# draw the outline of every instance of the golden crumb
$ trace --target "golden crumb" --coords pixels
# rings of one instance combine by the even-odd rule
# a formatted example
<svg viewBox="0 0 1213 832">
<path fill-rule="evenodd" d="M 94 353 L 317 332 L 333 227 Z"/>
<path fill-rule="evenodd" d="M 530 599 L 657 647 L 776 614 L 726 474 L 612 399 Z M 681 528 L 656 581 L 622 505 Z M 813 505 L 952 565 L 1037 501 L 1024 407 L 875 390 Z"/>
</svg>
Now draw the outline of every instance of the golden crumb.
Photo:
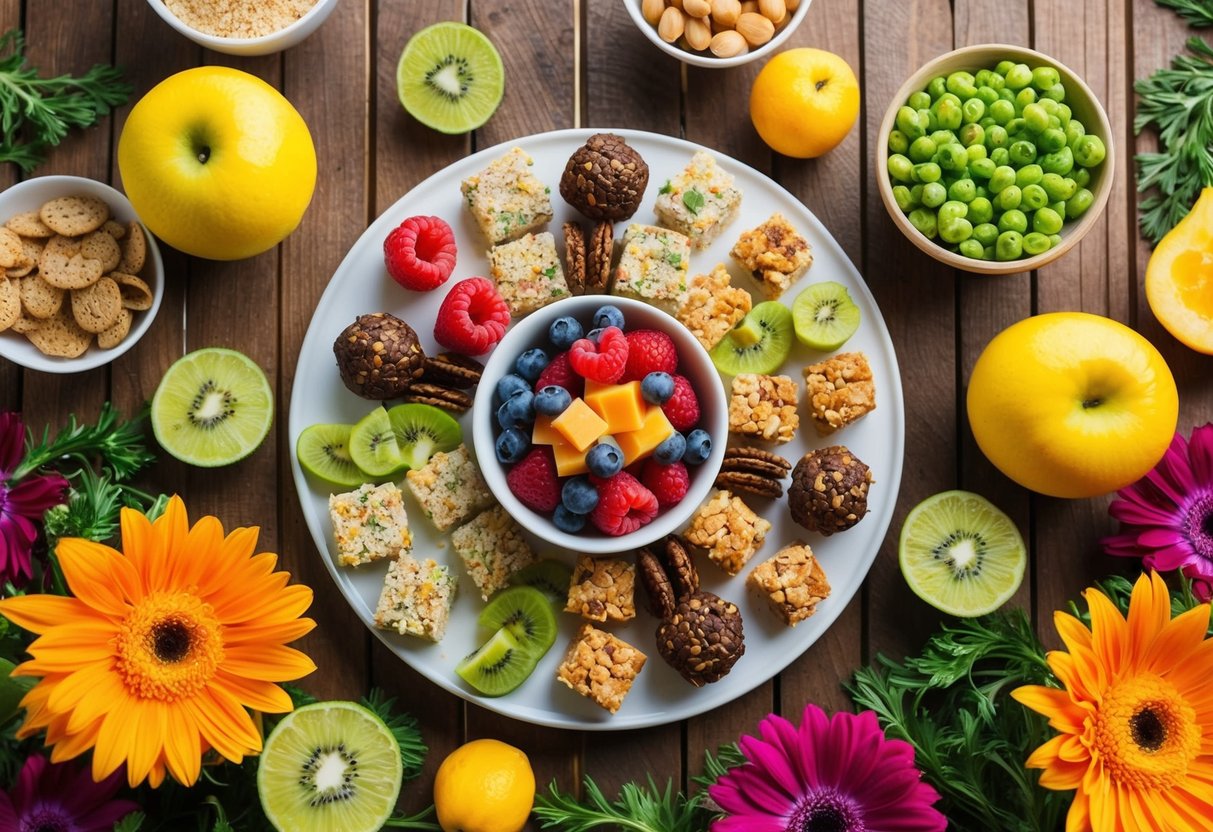
<svg viewBox="0 0 1213 832">
<path fill-rule="evenodd" d="M 164 0 L 165 5 L 171 13 L 187 26 L 200 32 L 217 37 L 246 39 L 266 36 L 289 26 L 305 15 L 315 4 L 317 0 Z"/>
</svg>

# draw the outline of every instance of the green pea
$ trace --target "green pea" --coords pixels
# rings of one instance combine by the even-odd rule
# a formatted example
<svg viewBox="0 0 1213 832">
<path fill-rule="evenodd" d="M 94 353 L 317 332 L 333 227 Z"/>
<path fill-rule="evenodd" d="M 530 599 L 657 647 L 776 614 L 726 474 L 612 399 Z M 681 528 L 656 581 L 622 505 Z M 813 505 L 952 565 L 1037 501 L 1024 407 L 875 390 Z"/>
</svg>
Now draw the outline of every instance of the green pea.
<svg viewBox="0 0 1213 832">
<path fill-rule="evenodd" d="M 995 245 L 988 245 L 984 248 L 983 255 L 983 260 L 995 260 Z"/>
<path fill-rule="evenodd" d="M 1048 207 L 1059 215 L 1064 222 L 1067 218 L 1066 209 L 1066 202 L 1063 200 L 1053 202 L 1049 203 Z"/>
<path fill-rule="evenodd" d="M 929 182 L 924 185 L 922 193 L 922 204 L 929 208 L 936 208 L 944 203 L 947 198 L 947 192 L 945 187 L 939 182 Z"/>
<path fill-rule="evenodd" d="M 1032 224 L 1033 230 L 1045 235 L 1056 233 L 1060 231 L 1063 221 L 1061 217 L 1054 211 L 1050 208 L 1044 207 L 1036 211 L 1033 217 Z"/>
<path fill-rule="evenodd" d="M 895 180 L 902 182 L 908 182 L 912 181 L 912 177 L 913 163 L 905 156 L 901 154 L 894 154 L 888 157 L 887 164 L 889 175 Z"/>
<path fill-rule="evenodd" d="M 1055 114 L 1059 118 L 1060 125 L 1063 129 L 1069 124 L 1072 118 L 1072 112 L 1070 107 L 1063 103 L 1057 105 L 1057 110 Z"/>
<path fill-rule="evenodd" d="M 1051 247 L 1049 237 L 1039 232 L 1031 232 L 1023 236 L 1022 244 L 1023 250 L 1027 255 L 1032 256 L 1043 253 Z"/>
<path fill-rule="evenodd" d="M 913 227 L 930 239 L 934 239 L 938 232 L 935 212 L 926 208 L 917 208 L 910 212 L 908 219 Z"/>
<path fill-rule="evenodd" d="M 1048 124 L 1049 114 L 1041 104 L 1029 103 L 1023 109 L 1022 115 L 1026 122 L 1028 129 L 1038 133 L 1042 132 L 1048 128 Z"/>
<path fill-rule="evenodd" d="M 1005 125 L 1011 121 L 1015 116 L 1015 109 L 1014 104 L 1009 101 L 1000 99 L 991 104 L 988 109 L 990 114 L 998 125 Z"/>
<path fill-rule="evenodd" d="M 1012 184 L 998 192 L 997 198 L 994 202 L 997 207 L 1004 211 L 1018 208 L 1022 200 L 1022 190 L 1016 185 Z"/>
<path fill-rule="evenodd" d="M 1041 133 L 1037 138 L 1037 145 L 1039 150 L 1046 153 L 1055 152 L 1066 146 L 1066 140 L 1064 131 L 1059 128 L 1051 127 Z"/>
<path fill-rule="evenodd" d="M 1053 234 L 1049 235 L 1050 247 L 1055 247 L 1061 244 L 1062 240 L 1060 234 Z"/>
<path fill-rule="evenodd" d="M 924 186 L 922 183 L 910 186 L 910 198 L 916 207 L 921 205 L 921 197 Z"/>
<path fill-rule="evenodd" d="M 994 72 L 999 75 L 1005 77 L 1015 66 L 1015 62 L 1008 60 L 1003 60 L 996 65 Z"/>
<path fill-rule="evenodd" d="M 948 196 L 950 200 L 955 200 L 965 203 L 971 203 L 976 197 L 976 184 L 971 178 L 959 179 L 948 187 Z"/>
<path fill-rule="evenodd" d="M 998 193 L 1007 187 L 1014 184 L 1016 174 L 1015 169 L 1007 165 L 1000 165 L 995 170 L 991 176 L 988 185 L 991 192 Z"/>
<path fill-rule="evenodd" d="M 1054 128 L 1061 129 L 1061 123 L 1059 118 L 1055 115 L 1050 115 L 1048 119 L 1048 124 L 1050 128 Z"/>
<path fill-rule="evenodd" d="M 991 195 L 987 187 L 983 185 L 978 185 L 976 190 L 977 198 L 982 199 L 988 199 Z"/>
<path fill-rule="evenodd" d="M 928 83 L 927 92 L 933 100 L 940 98 L 946 91 L 946 79 L 942 76 L 937 76 Z"/>
<path fill-rule="evenodd" d="M 949 199 L 940 205 L 937 212 L 938 218 L 941 223 L 945 221 L 957 218 L 963 218 L 967 216 L 968 210 L 967 204 L 961 201 Z"/>
<path fill-rule="evenodd" d="M 1028 221 L 1026 215 L 1021 211 L 1017 209 L 1006 210 L 999 219 L 997 225 L 1000 232 L 1013 231 L 1021 234 L 1026 232 L 1028 225 Z"/>
<path fill-rule="evenodd" d="M 984 248 L 980 242 L 971 238 L 960 241 L 959 248 L 959 253 L 971 259 L 982 259 Z"/>
<path fill-rule="evenodd" d="M 1006 128 L 1010 137 L 1014 139 L 1018 137 L 1026 132 L 1026 121 L 1021 117 L 1016 117 L 1006 124 Z"/>
<path fill-rule="evenodd" d="M 896 129 L 912 141 L 924 135 L 924 130 L 917 111 L 909 106 L 902 106 L 898 110 L 895 120 Z"/>
<path fill-rule="evenodd" d="M 1015 91 L 1005 86 L 998 90 L 999 97 L 1001 100 L 1005 100 L 1014 104 L 1015 98 Z"/>
<path fill-rule="evenodd" d="M 1037 101 L 1037 95 L 1036 91 L 1030 88 L 1025 88 L 1016 93 L 1015 103 L 1020 111 Z"/>
<path fill-rule="evenodd" d="M 952 130 L 946 129 L 939 129 L 932 132 L 929 137 L 936 144 L 937 148 L 944 145 L 958 142 L 958 138 Z"/>
<path fill-rule="evenodd" d="M 890 132 L 888 142 L 888 149 L 890 153 L 904 154 L 908 151 L 909 141 L 905 134 L 895 129 Z"/>
<path fill-rule="evenodd" d="M 909 149 L 909 156 L 912 161 L 917 162 L 926 162 L 931 160 L 937 151 L 937 145 L 932 139 L 926 136 L 921 136 L 912 142 Z"/>
<path fill-rule="evenodd" d="M 1008 261 L 1020 258 L 1022 254 L 1022 235 L 1015 231 L 1005 231 L 999 235 L 995 244 L 995 258 L 1000 261 Z"/>
<path fill-rule="evenodd" d="M 1026 87 L 1032 82 L 1032 70 L 1025 64 L 1020 63 L 1015 65 L 1005 74 L 1006 86 L 1011 89 L 1017 91 Z"/>
<path fill-rule="evenodd" d="M 955 218 L 946 221 L 940 218 L 938 228 L 940 237 L 945 241 L 954 244 L 963 242 L 970 239 L 972 235 L 973 225 L 965 218 Z"/>
<path fill-rule="evenodd" d="M 1065 101 L 1066 92 L 1064 86 L 1058 83 L 1042 91 L 1041 94 L 1044 98 L 1058 102 Z"/>
<path fill-rule="evenodd" d="M 925 183 L 937 182 L 941 177 L 942 173 L 939 165 L 933 162 L 927 162 L 913 166 L 912 175 L 912 179 L 917 182 Z"/>
<path fill-rule="evenodd" d="M 987 85 L 978 87 L 975 98 L 981 101 L 987 108 L 996 101 L 999 100 L 998 90 L 991 85 Z M 1001 76 L 998 82 L 1002 82 Z"/>
<path fill-rule="evenodd" d="M 985 114 L 986 106 L 981 100 L 975 97 L 971 97 L 964 101 L 962 105 L 962 112 L 965 123 L 975 123 L 980 121 Z"/>
<path fill-rule="evenodd" d="M 937 161 L 943 171 L 958 171 L 964 169 L 968 162 L 968 155 L 966 149 L 960 143 L 952 143 L 941 146 L 937 153 Z"/>
<path fill-rule="evenodd" d="M 1037 154 L 1035 145 L 1028 141 L 1022 139 L 1011 144 L 1009 149 L 1011 164 L 1019 166 L 1030 164 L 1036 160 Z"/>
<path fill-rule="evenodd" d="M 987 197 L 975 196 L 968 204 L 968 211 L 967 218 L 974 223 L 989 223 L 993 216 L 993 206 L 991 202 Z"/>
<path fill-rule="evenodd" d="M 1007 165 L 1010 160 L 1010 155 L 1008 149 L 1005 147 L 997 147 L 990 151 L 990 158 L 999 166 Z"/>
<path fill-rule="evenodd" d="M 1060 77 L 1059 73 L 1055 68 L 1047 66 L 1043 66 L 1033 69 L 1031 82 L 1033 87 L 1042 91 L 1046 90 L 1060 83 Z"/>
<path fill-rule="evenodd" d="M 994 245 L 1000 233 L 997 227 L 988 221 L 975 225 L 973 233 L 973 237 L 984 246 L 990 246 Z"/>
<path fill-rule="evenodd" d="M 1005 77 L 995 72 L 992 72 L 988 79 L 988 86 L 992 88 L 996 93 L 1005 88 Z"/>
<path fill-rule="evenodd" d="M 903 214 L 908 214 L 913 208 L 917 207 L 911 197 L 909 188 L 903 185 L 898 185 L 893 187 L 892 191 L 894 199 Z"/>
<path fill-rule="evenodd" d="M 916 110 L 929 108 L 932 103 L 932 97 L 927 91 L 916 91 L 909 96 L 907 103 L 910 108 Z"/>
<path fill-rule="evenodd" d="M 936 117 L 937 122 L 941 128 L 951 130 L 959 128 L 963 122 L 963 114 L 961 105 L 955 96 L 949 93 L 934 103 L 931 108 Z"/>
<path fill-rule="evenodd" d="M 997 148 L 1006 146 L 1009 142 L 1009 136 L 1004 126 L 996 124 L 987 128 L 984 142 L 991 151 Z"/>
<path fill-rule="evenodd" d="M 1089 185 L 1091 176 L 1090 171 L 1085 168 L 1081 168 L 1076 171 L 1074 171 L 1072 177 L 1078 187 L 1086 187 Z"/>
<path fill-rule="evenodd" d="M 1078 218 L 1090 208 L 1094 201 L 1094 196 L 1092 192 L 1085 188 L 1079 188 L 1066 202 L 1066 206 L 1067 216 L 1071 218 Z"/>
<path fill-rule="evenodd" d="M 1048 204 L 1048 198 L 1043 188 L 1038 184 L 1030 184 L 1022 188 L 1021 208 L 1026 211 L 1034 211 L 1043 207 Z"/>
<path fill-rule="evenodd" d="M 932 131 L 938 128 L 936 117 L 934 111 L 929 108 L 926 108 L 917 110 L 920 123 L 925 133 Z"/>
<path fill-rule="evenodd" d="M 1096 136 L 1087 134 L 1077 140 L 1072 147 L 1073 156 L 1076 163 L 1085 168 L 1093 167 L 1101 163 L 1106 157 L 1106 149 L 1104 143 Z"/>
<path fill-rule="evenodd" d="M 988 84 L 989 79 L 993 73 L 991 70 L 982 68 L 978 70 L 974 75 L 974 84 L 980 88 L 980 87 Z"/>
<path fill-rule="evenodd" d="M 1033 163 L 1021 167 L 1016 173 L 1016 184 L 1022 188 L 1028 185 L 1036 184 L 1040 182 L 1043 175 L 1043 171 L 1039 165 Z"/>
<path fill-rule="evenodd" d="M 972 98 L 976 92 L 975 76 L 968 72 L 962 70 L 951 73 L 947 78 L 946 83 L 947 89 L 958 96 L 962 99 Z"/>
<path fill-rule="evenodd" d="M 1050 98 L 1043 97 L 1038 100 L 1039 105 L 1045 110 L 1046 114 L 1052 117 L 1057 115 L 1058 107 L 1058 102 Z"/>
<path fill-rule="evenodd" d="M 984 144 L 975 144 L 967 147 L 966 151 L 970 165 L 974 162 L 980 160 L 988 159 L 988 152 Z"/>
<path fill-rule="evenodd" d="M 1056 173 L 1045 173 L 1040 182 L 1051 202 L 1066 199 L 1073 195 L 1076 184 L 1071 184 L 1074 180 L 1069 180 Z"/>
<path fill-rule="evenodd" d="M 1066 175 L 1074 168 L 1074 157 L 1071 149 L 1067 146 L 1046 155 L 1042 157 L 1040 164 L 1045 171 Z"/>
<path fill-rule="evenodd" d="M 969 166 L 972 176 L 987 180 L 992 176 L 997 167 L 992 159 L 986 158 L 971 161 Z"/>
<path fill-rule="evenodd" d="M 1071 119 L 1064 129 L 1066 140 L 1066 144 L 1070 145 L 1074 143 L 1085 134 L 1085 126 L 1079 120 Z"/>
</svg>

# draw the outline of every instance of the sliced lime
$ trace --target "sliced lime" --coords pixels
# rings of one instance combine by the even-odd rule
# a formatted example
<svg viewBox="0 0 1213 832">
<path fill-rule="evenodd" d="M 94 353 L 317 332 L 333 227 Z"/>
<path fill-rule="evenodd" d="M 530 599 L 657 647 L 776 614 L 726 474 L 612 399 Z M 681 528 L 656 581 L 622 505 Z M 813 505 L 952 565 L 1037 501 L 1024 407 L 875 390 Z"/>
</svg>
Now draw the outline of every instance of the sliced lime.
<svg viewBox="0 0 1213 832">
<path fill-rule="evenodd" d="M 397 92 L 402 105 L 418 121 L 443 133 L 462 134 L 481 126 L 494 113 L 501 101 L 504 89 L 504 67 L 499 53 L 486 36 L 473 27 L 458 22 L 441 22 L 422 29 L 410 38 L 401 55 L 397 69 Z"/>
</svg>

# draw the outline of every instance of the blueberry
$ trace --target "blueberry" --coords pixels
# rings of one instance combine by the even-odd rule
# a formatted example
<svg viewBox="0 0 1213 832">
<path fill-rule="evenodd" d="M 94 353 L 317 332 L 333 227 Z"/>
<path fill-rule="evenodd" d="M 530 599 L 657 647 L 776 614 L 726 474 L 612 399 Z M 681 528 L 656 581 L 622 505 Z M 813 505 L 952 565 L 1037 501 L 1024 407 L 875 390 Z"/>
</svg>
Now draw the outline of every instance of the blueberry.
<svg viewBox="0 0 1213 832">
<path fill-rule="evenodd" d="M 656 371 L 647 374 L 642 381 L 641 392 L 644 399 L 653 404 L 660 406 L 665 404 L 672 397 L 675 387 L 674 381 L 671 375 L 660 371 Z"/>
<path fill-rule="evenodd" d="M 562 488 L 562 502 L 565 508 L 576 514 L 584 515 L 589 513 L 598 505 L 599 494 L 594 485 L 584 475 L 567 479 Z"/>
<path fill-rule="evenodd" d="M 497 397 L 500 402 L 504 402 L 510 398 L 513 394 L 519 391 L 531 391 L 531 385 L 524 379 L 520 376 L 515 374 L 506 374 L 498 382 L 496 388 Z"/>
<path fill-rule="evenodd" d="M 531 446 L 530 440 L 526 433 L 516 428 L 510 428 L 503 431 L 498 437 L 495 443 L 496 456 L 501 463 L 510 464 L 518 461 L 527 453 Z"/>
<path fill-rule="evenodd" d="M 676 431 L 658 445 L 654 451 L 654 457 L 660 464 L 670 465 L 682 459 L 687 449 L 687 441 L 681 433 Z"/>
<path fill-rule="evenodd" d="M 517 359 L 515 363 L 515 369 L 517 373 L 530 382 L 536 381 L 550 360 L 546 351 L 541 348 L 536 347 L 523 352 Z"/>
<path fill-rule="evenodd" d="M 552 518 L 554 525 L 560 530 L 567 533 L 574 534 L 582 530 L 586 523 L 587 517 L 583 514 L 577 514 L 570 511 L 562 504 L 556 506 Z"/>
<path fill-rule="evenodd" d="M 571 396 L 565 388 L 557 385 L 546 385 L 535 394 L 534 407 L 537 413 L 554 417 L 559 415 L 571 404 Z"/>
<path fill-rule="evenodd" d="M 609 444 L 598 444 L 590 450 L 586 457 L 587 466 L 593 475 L 603 478 L 609 478 L 618 473 L 623 468 L 623 456 L 619 449 Z"/>
<path fill-rule="evenodd" d="M 705 461 L 711 453 L 712 447 L 712 439 L 706 431 L 701 429 L 695 429 L 686 437 L 686 446 L 682 461 L 688 464 L 697 465 Z"/>
<path fill-rule="evenodd" d="M 584 331 L 582 325 L 574 318 L 570 316 L 565 316 L 555 320 L 549 327 L 549 339 L 555 348 L 559 350 L 568 350 L 574 342 L 582 337 Z"/>
<path fill-rule="evenodd" d="M 604 328 L 610 326 L 614 326 L 622 330 L 624 327 L 625 320 L 622 311 L 614 305 L 604 305 L 595 312 L 592 321 L 592 326 L 596 328 Z"/>
<path fill-rule="evenodd" d="M 501 405 L 497 412 L 497 419 L 499 424 L 503 429 L 516 428 L 534 421 L 534 395 L 528 390 L 520 390 L 514 394 Z"/>
<path fill-rule="evenodd" d="M 597 344 L 603 331 L 603 328 L 596 328 L 591 330 L 586 336 L 586 338 L 595 344 Z"/>
</svg>

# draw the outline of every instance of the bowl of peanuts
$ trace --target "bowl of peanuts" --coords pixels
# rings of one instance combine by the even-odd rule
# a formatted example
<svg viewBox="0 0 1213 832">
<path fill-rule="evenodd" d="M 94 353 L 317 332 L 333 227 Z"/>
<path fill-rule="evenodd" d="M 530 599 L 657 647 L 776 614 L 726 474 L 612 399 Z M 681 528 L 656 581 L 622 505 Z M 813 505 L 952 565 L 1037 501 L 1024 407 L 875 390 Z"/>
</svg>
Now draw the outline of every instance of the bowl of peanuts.
<svg viewBox="0 0 1213 832">
<path fill-rule="evenodd" d="M 722 68 L 740 65 L 772 54 L 787 39 L 806 16 L 811 0 L 623 0 L 633 21 L 645 36 L 661 50 L 685 63 L 708 68 Z"/>
</svg>

